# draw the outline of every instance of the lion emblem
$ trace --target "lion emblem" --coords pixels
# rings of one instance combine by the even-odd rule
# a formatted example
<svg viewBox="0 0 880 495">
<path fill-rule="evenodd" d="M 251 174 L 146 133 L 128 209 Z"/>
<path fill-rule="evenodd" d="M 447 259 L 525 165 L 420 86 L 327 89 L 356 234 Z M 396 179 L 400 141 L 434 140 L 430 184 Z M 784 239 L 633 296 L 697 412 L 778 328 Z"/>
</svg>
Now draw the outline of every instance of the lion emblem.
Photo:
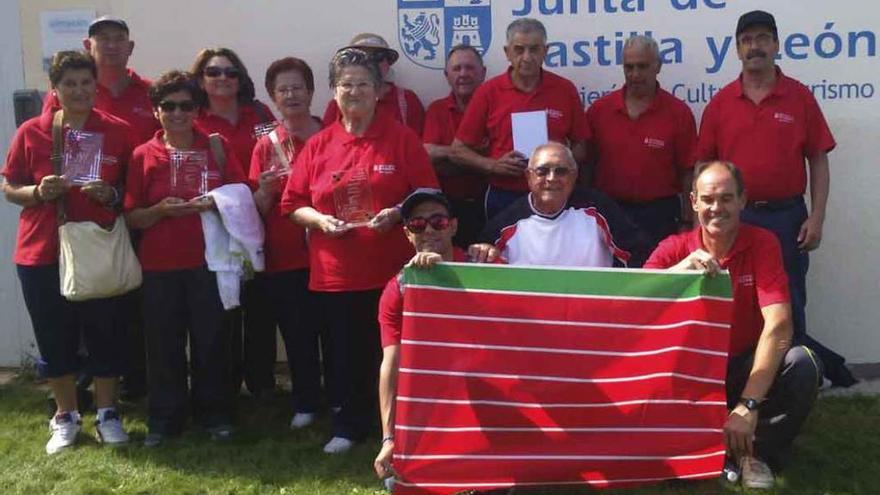
<svg viewBox="0 0 880 495">
<path fill-rule="evenodd" d="M 411 21 L 409 15 L 403 14 L 403 22 L 404 26 L 401 30 L 401 35 L 406 53 L 414 57 L 418 58 L 423 50 L 427 53 L 422 60 L 434 60 L 437 55 L 437 48 L 440 43 L 439 27 L 440 19 L 436 12 L 429 15 L 424 12 L 420 12 Z"/>
</svg>

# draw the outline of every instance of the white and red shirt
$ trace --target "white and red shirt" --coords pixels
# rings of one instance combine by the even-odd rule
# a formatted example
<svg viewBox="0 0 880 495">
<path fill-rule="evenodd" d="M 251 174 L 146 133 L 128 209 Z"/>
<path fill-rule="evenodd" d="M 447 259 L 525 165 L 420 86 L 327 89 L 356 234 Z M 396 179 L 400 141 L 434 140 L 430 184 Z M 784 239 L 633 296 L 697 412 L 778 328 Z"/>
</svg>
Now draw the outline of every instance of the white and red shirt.
<svg viewBox="0 0 880 495">
<path fill-rule="evenodd" d="M 200 214 L 192 214 L 178 217 L 165 217 L 143 231 L 138 253 L 143 270 L 165 271 L 196 268 L 205 265 L 205 245 Z M 153 139 L 135 148 L 128 170 L 124 206 L 126 211 L 153 206 L 171 195 L 171 171 L 169 151 L 163 141 L 164 131 L 158 131 Z M 221 137 L 226 156 L 225 171 L 221 171 L 211 152 L 207 135 L 195 130 L 192 151 L 204 151 L 208 159 L 208 190 L 213 189 L 223 184 L 246 182 L 246 178 L 241 171 L 242 167 L 228 142 Z"/>
<path fill-rule="evenodd" d="M 547 110 L 548 140 L 571 145 L 592 138 L 587 124 L 581 100 L 573 83 L 566 79 L 546 70 L 542 70 L 540 84 L 533 92 L 525 93 L 516 88 L 510 76 L 511 69 L 487 81 L 475 91 L 456 133 L 456 139 L 473 148 L 480 147 L 488 138 L 490 158 L 497 159 L 513 149 L 513 143 L 511 113 Z M 491 186 L 510 191 L 528 191 L 525 177 L 489 176 Z"/>
<path fill-rule="evenodd" d="M 423 144 L 415 132 L 392 119 L 387 112 L 377 112 L 363 136 L 351 135 L 338 120 L 310 138 L 296 160 L 280 204 L 281 214 L 287 215 L 302 207 L 311 207 L 322 213 L 338 216 L 333 192 L 340 184 L 340 179 L 353 172 L 365 173 L 368 178 L 374 213 L 401 203 L 410 192 L 419 187 L 439 188 L 439 184 Z M 309 247 L 310 259 L 310 286 L 312 290 L 329 292 L 380 289 L 414 253 L 401 228 L 394 228 L 381 233 L 367 227 L 357 227 L 336 238 L 330 237 L 317 230 L 310 231 Z"/>
<path fill-rule="evenodd" d="M 730 335 L 730 355 L 737 355 L 755 347 L 762 332 L 764 324 L 761 308 L 774 304 L 789 302 L 788 280 L 784 269 L 779 241 L 773 233 L 765 229 L 747 224 L 741 224 L 729 253 L 718 261 L 722 268 L 729 270 L 733 288 L 733 312 Z M 661 242 L 645 263 L 644 268 L 666 269 L 674 266 L 697 249 L 704 249 L 701 228 L 697 227 L 691 231 L 671 236 Z"/>
<path fill-rule="evenodd" d="M 622 266 L 639 267 L 647 256 L 648 244 L 645 237 L 612 200 L 593 190 L 575 190 L 564 207 L 553 216 L 544 215 L 536 211 L 532 205 L 530 194 L 518 199 L 488 223 L 480 236 L 480 241 L 494 244 L 501 252 L 502 257 L 507 263 L 515 265 L 571 266 L 584 267 L 611 267 L 617 262 Z"/>
<path fill-rule="evenodd" d="M 777 67 L 777 81 L 771 93 L 757 105 L 744 94 L 741 76 L 721 90 L 708 104 L 702 116 L 697 154 L 699 160 L 718 159 L 733 162 L 741 171 L 749 199 L 757 201 L 781 200 L 803 195 L 806 190 L 807 179 L 805 159 L 821 152 L 830 152 L 837 145 L 813 94 L 806 86 L 786 76 Z"/>
<path fill-rule="evenodd" d="M 9 148 L 2 174 L 11 185 L 38 185 L 44 177 L 56 174 L 51 160 L 52 148 L 52 127 L 55 107 L 22 124 L 17 131 Z M 36 206 L 23 208 L 20 213 L 18 231 L 13 260 L 17 265 L 38 266 L 58 263 L 59 247 L 56 201 L 42 203 Z M 125 122 L 101 110 L 93 109 L 83 127 L 83 131 L 103 134 L 103 140 L 100 177 L 110 185 L 120 185 L 130 159 L 134 145 L 132 128 Z M 74 185 L 64 196 L 67 221 L 93 221 L 105 227 L 112 226 L 118 214 L 116 210 L 94 202 L 81 192 L 80 187 Z"/>
<path fill-rule="evenodd" d="M 659 87 L 649 107 L 634 120 L 629 116 L 625 101 L 626 87 L 598 99 L 586 112 L 597 153 L 593 187 L 619 201 L 634 202 L 645 202 L 676 195 L 681 192 L 680 173 L 693 167 L 697 135 L 694 116 L 687 105 L 666 91 Z"/>
</svg>

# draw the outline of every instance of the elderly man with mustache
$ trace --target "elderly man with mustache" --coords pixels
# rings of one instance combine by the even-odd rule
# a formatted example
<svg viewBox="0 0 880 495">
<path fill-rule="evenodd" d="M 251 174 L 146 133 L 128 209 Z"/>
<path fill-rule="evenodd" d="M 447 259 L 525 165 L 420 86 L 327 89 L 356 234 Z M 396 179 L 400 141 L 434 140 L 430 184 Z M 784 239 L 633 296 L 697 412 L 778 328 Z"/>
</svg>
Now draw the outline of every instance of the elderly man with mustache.
<svg viewBox="0 0 880 495">
<path fill-rule="evenodd" d="M 780 47 L 775 17 L 765 11 L 752 11 L 740 16 L 736 30 L 737 54 L 743 65 L 740 77 L 725 87 L 710 101 L 703 114 L 697 153 L 697 160 L 723 160 L 733 162 L 741 171 L 750 197 L 741 215 L 744 221 L 773 231 L 781 243 L 784 266 L 789 280 L 795 344 L 809 345 L 821 358 L 826 367 L 825 375 L 836 385 L 851 385 L 855 380 L 843 364 L 844 359 L 806 335 L 805 314 L 808 252 L 819 247 L 821 241 L 830 181 L 828 154 L 837 145 L 814 96 L 806 86 L 784 74 L 774 62 Z M 809 212 L 803 198 L 809 182 L 810 206 Z"/>
</svg>

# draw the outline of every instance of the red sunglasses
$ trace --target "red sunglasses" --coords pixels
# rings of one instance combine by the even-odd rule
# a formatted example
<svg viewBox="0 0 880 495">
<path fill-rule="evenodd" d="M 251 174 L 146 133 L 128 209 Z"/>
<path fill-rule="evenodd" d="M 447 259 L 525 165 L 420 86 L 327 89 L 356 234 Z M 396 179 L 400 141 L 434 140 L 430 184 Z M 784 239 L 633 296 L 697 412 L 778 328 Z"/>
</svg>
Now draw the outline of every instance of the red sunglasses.
<svg viewBox="0 0 880 495">
<path fill-rule="evenodd" d="M 446 230 L 449 226 L 450 222 L 450 218 L 448 215 L 440 214 L 434 214 L 427 218 L 421 217 L 414 217 L 407 220 L 405 224 L 406 229 L 415 234 L 423 233 L 429 225 L 436 231 Z"/>
</svg>

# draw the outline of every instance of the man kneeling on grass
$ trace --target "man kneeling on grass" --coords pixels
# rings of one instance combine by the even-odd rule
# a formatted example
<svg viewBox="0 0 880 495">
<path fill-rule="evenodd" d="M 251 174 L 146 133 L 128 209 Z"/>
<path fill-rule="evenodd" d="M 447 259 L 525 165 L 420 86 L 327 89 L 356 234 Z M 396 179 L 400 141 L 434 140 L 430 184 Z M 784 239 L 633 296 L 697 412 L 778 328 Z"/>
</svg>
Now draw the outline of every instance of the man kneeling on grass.
<svg viewBox="0 0 880 495">
<path fill-rule="evenodd" d="M 700 270 L 712 275 L 723 269 L 729 270 L 733 288 L 733 307 L 726 386 L 729 415 L 724 427 L 729 469 L 741 469 L 743 486 L 750 488 L 771 488 L 775 481 L 771 468 L 779 470 L 788 457 L 791 445 L 813 405 L 822 377 L 821 363 L 809 348 L 802 346 L 791 347 L 793 328 L 787 278 L 783 266 L 780 245 L 773 233 L 761 228 L 740 223 L 740 213 L 747 203 L 740 172 L 730 163 L 715 161 L 700 164 L 695 168 L 691 202 L 700 224 L 693 231 L 672 236 L 661 242 L 645 264 L 644 268 L 668 268 L 674 270 Z"/>
<path fill-rule="evenodd" d="M 406 236 L 417 252 L 409 264 L 417 268 L 427 269 L 442 261 L 467 262 L 468 258 L 464 251 L 452 245 L 452 240 L 458 227 L 457 219 L 453 218 L 448 200 L 439 190 L 422 188 L 411 193 L 400 207 Z M 378 477 L 385 479 L 395 474 L 391 465 L 394 446 L 394 402 L 396 395 L 403 313 L 403 294 L 398 276 L 389 281 L 380 299 L 378 313 L 383 351 L 379 382 L 379 399 L 383 437 L 380 451 L 373 463 Z M 506 493 L 506 490 L 490 493 Z"/>
</svg>

